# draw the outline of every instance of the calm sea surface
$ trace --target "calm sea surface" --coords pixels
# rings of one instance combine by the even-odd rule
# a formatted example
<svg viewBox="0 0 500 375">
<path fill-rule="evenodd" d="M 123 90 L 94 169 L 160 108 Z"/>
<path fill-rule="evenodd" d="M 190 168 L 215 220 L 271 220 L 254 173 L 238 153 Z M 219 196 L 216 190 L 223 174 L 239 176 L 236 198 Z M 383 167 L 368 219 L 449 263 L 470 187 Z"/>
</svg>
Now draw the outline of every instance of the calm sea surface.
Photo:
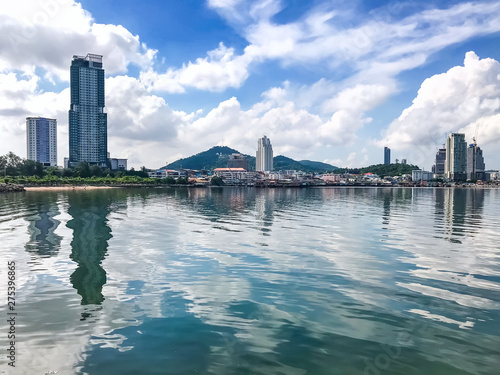
<svg viewBox="0 0 500 375">
<path fill-rule="evenodd" d="M 0 373 L 5 374 L 109 374 L 344 374 L 377 375 L 381 374 L 430 375 L 500 374 L 500 190 L 474 189 L 435 189 L 333 188 L 313 189 L 182 188 L 141 190 L 125 189 L 0 194 L 0 344 Z M 10 260 L 16 263 L 15 369 L 8 365 L 7 264 Z"/>
</svg>

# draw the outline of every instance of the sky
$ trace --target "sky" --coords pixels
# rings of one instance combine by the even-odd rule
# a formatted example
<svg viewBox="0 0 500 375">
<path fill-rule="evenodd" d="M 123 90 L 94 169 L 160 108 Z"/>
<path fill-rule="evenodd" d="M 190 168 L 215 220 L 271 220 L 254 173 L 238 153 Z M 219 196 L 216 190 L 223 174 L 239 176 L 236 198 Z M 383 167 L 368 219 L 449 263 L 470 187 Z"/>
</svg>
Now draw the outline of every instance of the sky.
<svg viewBox="0 0 500 375">
<path fill-rule="evenodd" d="M 73 55 L 102 54 L 106 74 L 106 111 L 108 115 L 108 149 L 112 157 L 128 158 L 130 167 L 156 168 L 217 145 L 228 146 L 255 156 L 258 138 L 267 135 L 271 140 L 275 155 L 326 162 L 341 167 L 360 167 L 383 162 L 383 146 L 391 147 L 393 163 L 397 157 L 430 171 L 438 147 L 442 147 L 449 132 L 464 132 L 469 144 L 474 136 L 483 150 L 487 169 L 500 169 L 500 52 L 500 1 L 467 1 L 269 0 L 153 0 L 147 1 L 111 0 L 21 0 L 0 1 L 0 156 L 10 151 L 26 158 L 26 116 L 56 117 L 58 124 L 58 164 L 68 155 L 69 70 Z"/>
</svg>

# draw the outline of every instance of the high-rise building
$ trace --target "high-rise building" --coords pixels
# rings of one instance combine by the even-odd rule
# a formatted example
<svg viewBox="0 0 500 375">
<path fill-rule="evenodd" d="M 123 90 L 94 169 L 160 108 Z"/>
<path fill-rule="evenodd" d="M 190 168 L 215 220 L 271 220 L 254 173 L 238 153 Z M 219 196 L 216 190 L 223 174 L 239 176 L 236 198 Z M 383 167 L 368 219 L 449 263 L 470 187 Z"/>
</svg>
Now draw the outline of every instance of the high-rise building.
<svg viewBox="0 0 500 375">
<path fill-rule="evenodd" d="M 87 57 L 73 56 L 70 73 L 71 103 L 69 113 L 69 166 L 72 167 L 81 162 L 86 162 L 104 167 L 107 166 L 107 115 L 104 111 L 105 103 L 105 75 L 101 55 L 87 54 Z"/>
<path fill-rule="evenodd" d="M 57 166 L 57 120 L 40 117 L 26 117 L 27 143 L 27 159 L 37 161 L 41 163 L 45 166 Z"/>
<path fill-rule="evenodd" d="M 271 143 L 269 138 L 264 135 L 263 137 L 258 139 L 258 149 L 256 153 L 256 171 L 273 171 L 273 152 Z"/>
<path fill-rule="evenodd" d="M 476 144 L 474 139 L 474 143 L 469 145 L 467 152 L 467 180 L 485 180 L 486 177 L 485 172 L 485 165 L 482 151 L 480 147 Z"/>
<path fill-rule="evenodd" d="M 243 155 L 238 153 L 234 153 L 229 156 L 227 164 L 228 169 L 229 168 L 242 168 L 246 170 L 248 169 L 247 163 L 246 156 Z"/>
<path fill-rule="evenodd" d="M 452 133 L 447 137 L 446 149 L 445 172 L 445 178 L 455 181 L 465 181 L 467 177 L 467 145 L 465 139 L 465 134 L 457 133 Z"/>
<path fill-rule="evenodd" d="M 384 147 L 384 164 L 388 165 L 389 164 L 391 163 L 391 155 L 390 157 L 391 152 L 390 148 L 386 147 Z"/>
<path fill-rule="evenodd" d="M 435 164 L 432 168 L 433 173 L 439 175 L 444 175 L 445 171 L 446 152 L 446 148 L 440 148 L 436 154 L 435 160 Z"/>
</svg>

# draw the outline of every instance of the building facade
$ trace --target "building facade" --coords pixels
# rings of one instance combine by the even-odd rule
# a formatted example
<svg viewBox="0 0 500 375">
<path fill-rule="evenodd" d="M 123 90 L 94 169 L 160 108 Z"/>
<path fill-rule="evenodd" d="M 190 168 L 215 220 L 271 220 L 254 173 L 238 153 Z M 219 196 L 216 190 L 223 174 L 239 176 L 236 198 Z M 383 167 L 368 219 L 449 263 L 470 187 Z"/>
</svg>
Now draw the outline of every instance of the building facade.
<svg viewBox="0 0 500 375">
<path fill-rule="evenodd" d="M 445 173 L 446 152 L 446 148 L 440 148 L 436 154 L 434 167 L 433 165 L 432 169 L 432 173 L 439 175 L 444 175 Z"/>
<path fill-rule="evenodd" d="M 57 120 L 53 119 L 38 117 L 28 117 L 26 120 L 27 148 L 27 159 L 37 161 L 41 163 L 45 166 L 57 166 Z"/>
<path fill-rule="evenodd" d="M 227 167 L 230 168 L 242 168 L 246 170 L 248 169 L 246 156 L 245 156 L 241 154 L 235 153 L 230 155 L 227 163 Z"/>
<path fill-rule="evenodd" d="M 480 180 L 486 180 L 485 170 L 485 166 L 482 149 L 475 144 L 470 144 L 467 150 L 467 180 L 473 180 L 471 181 Z"/>
<path fill-rule="evenodd" d="M 412 181 L 416 182 L 423 181 L 429 181 L 433 179 L 434 177 L 434 173 L 429 171 L 419 170 L 413 170 L 412 173 Z"/>
<path fill-rule="evenodd" d="M 258 149 L 256 153 L 256 171 L 260 172 L 271 171 L 273 170 L 273 151 L 271 143 L 269 137 L 268 139 L 265 135 L 258 140 Z"/>
<path fill-rule="evenodd" d="M 87 56 L 73 56 L 70 71 L 70 80 L 71 102 L 69 113 L 69 166 L 73 167 L 82 162 L 86 162 L 103 167 L 108 166 L 107 153 L 107 115 L 104 111 L 105 103 L 105 75 L 101 55 L 87 54 Z"/>
<path fill-rule="evenodd" d="M 457 133 L 453 133 L 448 136 L 446 146 L 445 174 L 445 178 L 454 181 L 465 181 L 467 177 L 467 145 L 465 139 L 465 134 Z"/>
<path fill-rule="evenodd" d="M 386 147 L 384 147 L 384 164 L 387 165 L 391 164 L 391 152 L 390 148 Z"/>
</svg>

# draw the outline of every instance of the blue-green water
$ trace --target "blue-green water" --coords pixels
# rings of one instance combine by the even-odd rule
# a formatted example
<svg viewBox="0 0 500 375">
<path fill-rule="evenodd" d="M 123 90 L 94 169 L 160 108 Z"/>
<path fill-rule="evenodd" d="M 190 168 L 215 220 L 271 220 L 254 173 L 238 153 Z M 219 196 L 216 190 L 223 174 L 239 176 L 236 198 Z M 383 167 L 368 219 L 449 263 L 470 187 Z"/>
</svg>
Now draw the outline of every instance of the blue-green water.
<svg viewBox="0 0 500 375">
<path fill-rule="evenodd" d="M 7 301 L 7 261 L 16 261 L 16 368 L 7 366 L 7 309 L 4 301 L 0 310 L 1 374 L 44 374 L 50 371 L 60 374 L 360 374 L 451 375 L 500 374 L 500 191 L 483 189 L 383 189 L 375 188 L 289 189 L 192 189 L 112 190 L 39 192 L 0 195 L 0 296 Z"/>
</svg>

